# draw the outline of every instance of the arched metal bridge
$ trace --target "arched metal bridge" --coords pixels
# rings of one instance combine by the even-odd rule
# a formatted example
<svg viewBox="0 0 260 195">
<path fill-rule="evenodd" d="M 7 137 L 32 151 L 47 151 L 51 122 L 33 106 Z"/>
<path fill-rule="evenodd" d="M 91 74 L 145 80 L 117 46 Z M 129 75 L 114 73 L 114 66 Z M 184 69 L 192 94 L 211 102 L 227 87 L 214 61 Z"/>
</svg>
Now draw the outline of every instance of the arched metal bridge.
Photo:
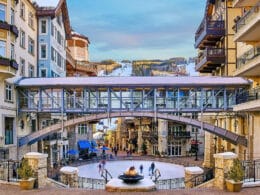
<svg viewBox="0 0 260 195">
<path fill-rule="evenodd" d="M 246 139 L 227 130 L 189 118 L 174 116 L 181 113 L 224 112 L 228 112 L 233 110 L 233 106 L 241 102 L 246 101 L 246 98 L 240 94 L 251 85 L 248 80 L 238 77 L 203 77 L 77 77 L 55 78 L 23 78 L 14 82 L 18 93 L 18 113 L 59 113 L 64 114 L 68 113 L 83 114 L 88 116 L 74 120 L 69 120 L 64 122 L 65 127 L 82 122 L 111 117 L 129 116 L 136 117 L 142 116 L 153 117 L 156 113 L 156 117 L 192 125 L 200 128 L 203 123 L 203 129 L 219 136 L 229 141 L 234 144 L 239 144 L 246 145 Z M 42 130 L 31 134 L 19 140 L 19 145 L 30 144 L 47 135 L 62 128 L 57 124 Z"/>
<path fill-rule="evenodd" d="M 157 118 L 162 119 L 174 121 L 180 123 L 188 124 L 197 127 L 202 127 L 204 130 L 214 134 L 224 139 L 225 139 L 234 144 L 240 144 L 246 146 L 248 141 L 244 138 L 246 137 L 241 136 L 222 128 L 213 125 L 208 123 L 203 122 L 190 118 L 180 116 L 176 116 L 171 114 L 159 113 L 157 113 L 156 116 Z M 19 139 L 19 146 L 21 146 L 27 144 L 31 144 L 53 133 L 58 131 L 62 129 L 62 125 L 63 124 L 60 123 L 53 125 Z M 64 128 L 85 122 L 98 120 L 107 118 L 107 114 L 106 113 L 103 113 L 99 114 L 94 114 L 65 121 L 63 125 Z M 120 112 L 116 113 L 111 113 L 110 116 L 111 118 L 118 117 L 151 117 L 151 118 L 155 117 L 155 113 L 151 112 L 125 112 L 121 113 Z"/>
</svg>

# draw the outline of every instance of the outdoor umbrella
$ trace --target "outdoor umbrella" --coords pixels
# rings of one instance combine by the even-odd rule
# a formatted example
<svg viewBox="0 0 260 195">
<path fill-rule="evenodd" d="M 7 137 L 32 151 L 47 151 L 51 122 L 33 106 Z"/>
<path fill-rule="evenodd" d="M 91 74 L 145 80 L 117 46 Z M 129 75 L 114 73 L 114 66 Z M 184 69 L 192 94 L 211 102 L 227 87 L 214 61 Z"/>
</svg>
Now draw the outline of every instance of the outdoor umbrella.
<svg viewBox="0 0 260 195">
<path fill-rule="evenodd" d="M 99 149 L 104 150 L 110 150 L 108 147 L 104 146 L 103 146 Z"/>
<path fill-rule="evenodd" d="M 95 148 L 91 148 L 90 151 L 94 153 L 99 151 L 99 150 Z"/>
</svg>

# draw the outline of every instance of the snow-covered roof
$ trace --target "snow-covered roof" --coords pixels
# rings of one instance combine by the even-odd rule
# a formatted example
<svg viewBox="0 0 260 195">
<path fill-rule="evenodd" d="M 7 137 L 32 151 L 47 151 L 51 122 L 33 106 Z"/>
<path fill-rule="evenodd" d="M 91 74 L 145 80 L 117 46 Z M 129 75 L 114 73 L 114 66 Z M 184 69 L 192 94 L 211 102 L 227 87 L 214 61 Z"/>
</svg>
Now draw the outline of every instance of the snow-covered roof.
<svg viewBox="0 0 260 195">
<path fill-rule="evenodd" d="M 82 87 L 86 86 L 91 87 L 132 87 L 147 87 L 151 86 L 158 87 L 209 87 L 237 86 L 237 87 L 250 85 L 250 81 L 245 79 L 241 77 L 217 77 L 213 76 L 189 77 L 172 77 L 168 76 L 148 77 L 138 77 L 135 76 L 131 77 L 69 77 L 47 78 L 23 78 L 14 83 L 16 86 L 23 87 L 53 87 L 57 88 L 62 87 Z"/>
<path fill-rule="evenodd" d="M 35 2 L 41 7 L 51 7 L 49 6 L 53 7 L 56 7 L 58 4 L 60 0 L 32 0 L 30 1 Z"/>
</svg>

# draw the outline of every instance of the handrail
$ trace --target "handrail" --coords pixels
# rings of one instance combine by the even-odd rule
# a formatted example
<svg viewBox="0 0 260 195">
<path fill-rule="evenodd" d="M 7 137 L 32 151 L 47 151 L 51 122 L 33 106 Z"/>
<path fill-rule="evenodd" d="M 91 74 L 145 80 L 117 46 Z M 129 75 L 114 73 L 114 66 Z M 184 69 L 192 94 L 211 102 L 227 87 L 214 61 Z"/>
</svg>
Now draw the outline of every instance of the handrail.
<svg viewBox="0 0 260 195">
<path fill-rule="evenodd" d="M 245 25 L 253 19 L 256 14 L 258 14 L 259 10 L 260 2 L 259 2 L 248 11 L 237 21 L 236 26 L 236 32 L 237 32 Z"/>
<path fill-rule="evenodd" d="M 109 182 L 108 181 L 108 176 L 112 179 L 113 178 L 111 174 L 110 175 L 110 171 L 109 173 L 107 169 L 102 169 L 101 176 L 102 177 L 105 179 L 105 183 Z"/>
<path fill-rule="evenodd" d="M 248 62 L 256 58 L 256 57 L 260 55 L 260 47 L 254 47 L 244 53 L 243 54 L 242 56 L 237 59 L 237 68 L 240 68 L 247 64 Z"/>
<path fill-rule="evenodd" d="M 214 178 L 214 173 L 213 169 L 208 169 L 208 170 L 201 174 L 195 176 L 188 180 L 184 181 L 186 183 L 193 183 L 192 187 L 195 187 L 210 180 Z"/>
</svg>

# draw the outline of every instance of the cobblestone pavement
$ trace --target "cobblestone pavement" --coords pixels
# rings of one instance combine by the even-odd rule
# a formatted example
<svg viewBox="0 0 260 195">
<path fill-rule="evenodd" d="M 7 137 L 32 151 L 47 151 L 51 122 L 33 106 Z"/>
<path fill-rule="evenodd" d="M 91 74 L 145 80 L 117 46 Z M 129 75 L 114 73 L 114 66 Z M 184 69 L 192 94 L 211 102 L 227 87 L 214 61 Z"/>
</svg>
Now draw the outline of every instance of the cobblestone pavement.
<svg viewBox="0 0 260 195">
<path fill-rule="evenodd" d="M 50 187 L 46 187 L 41 189 L 27 190 L 29 191 L 24 190 L 20 190 L 19 186 L 4 184 L 0 184 L 0 194 L 3 195 L 24 195 L 22 194 L 31 195 L 73 195 L 85 195 L 89 194 L 91 195 L 96 194 L 94 195 L 111 194 L 125 194 L 123 195 L 129 194 L 133 195 L 134 194 L 148 194 L 147 192 L 141 193 L 143 192 L 127 192 L 121 193 L 111 192 L 107 192 L 104 190 L 96 190 L 74 189 L 65 189 Z M 172 190 L 159 190 L 151 192 L 149 192 L 149 195 L 154 195 L 158 194 L 163 195 L 171 194 L 190 195 L 190 194 L 195 195 L 220 195 L 224 194 L 230 195 L 234 194 L 239 195 L 256 195 L 260 194 L 260 187 L 257 187 L 253 188 L 243 188 L 241 192 L 237 193 L 233 193 L 220 190 L 213 188 L 194 189 Z"/>
</svg>

